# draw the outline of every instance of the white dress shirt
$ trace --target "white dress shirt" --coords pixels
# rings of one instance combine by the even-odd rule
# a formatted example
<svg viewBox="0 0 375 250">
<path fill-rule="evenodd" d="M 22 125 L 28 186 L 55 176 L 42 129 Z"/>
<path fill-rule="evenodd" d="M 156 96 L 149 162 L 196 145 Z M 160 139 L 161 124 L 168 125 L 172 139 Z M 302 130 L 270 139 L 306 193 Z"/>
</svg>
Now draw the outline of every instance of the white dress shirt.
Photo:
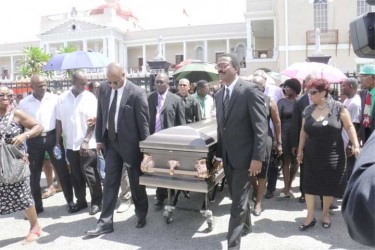
<svg viewBox="0 0 375 250">
<path fill-rule="evenodd" d="M 35 98 L 33 94 L 29 95 L 25 98 L 20 101 L 18 108 L 19 108 L 37 120 L 44 128 L 43 132 L 47 132 L 53 130 L 56 126 L 56 107 L 58 99 L 58 96 L 54 94 L 46 92 L 44 96 L 41 101 Z"/>
<path fill-rule="evenodd" d="M 65 144 L 67 149 L 73 150 L 75 151 L 79 150 L 82 143 L 86 135 L 88 128 L 87 121 L 88 119 L 96 117 L 97 111 L 97 99 L 92 93 L 88 91 L 84 91 L 76 97 L 73 94 L 71 90 L 67 90 L 59 96 L 58 101 L 56 112 L 56 119 L 61 121 Z M 96 149 L 95 130 L 89 140 L 89 149 Z"/>
<path fill-rule="evenodd" d="M 117 134 L 118 128 L 117 130 L 118 121 L 118 117 L 121 101 L 123 94 L 126 83 L 126 81 L 125 79 L 124 85 L 118 89 L 117 90 L 117 101 L 116 105 L 115 122 L 115 130 Z M 112 101 L 114 97 L 115 90 L 112 89 L 111 92 L 110 101 L 108 109 L 108 113 L 109 115 L 109 110 L 111 106 L 112 102 Z M 107 121 L 107 130 L 108 128 L 108 119 Z"/>
</svg>

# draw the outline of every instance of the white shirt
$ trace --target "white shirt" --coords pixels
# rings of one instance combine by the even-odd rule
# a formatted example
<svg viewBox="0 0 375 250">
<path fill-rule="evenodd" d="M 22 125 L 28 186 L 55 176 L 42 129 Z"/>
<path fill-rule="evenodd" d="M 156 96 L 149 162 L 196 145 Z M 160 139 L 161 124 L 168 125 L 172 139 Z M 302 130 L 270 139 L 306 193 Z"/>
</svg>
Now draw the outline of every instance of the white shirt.
<svg viewBox="0 0 375 250">
<path fill-rule="evenodd" d="M 58 96 L 54 94 L 46 92 L 42 100 L 40 101 L 33 96 L 35 95 L 32 94 L 21 100 L 17 108 L 19 108 L 37 120 L 44 128 L 43 132 L 47 132 L 53 130 L 56 126 L 56 107 L 58 99 Z"/>
<path fill-rule="evenodd" d="M 276 104 L 280 99 L 284 98 L 284 94 L 281 88 L 275 85 L 270 84 L 266 84 L 265 88 L 264 95 L 272 97 Z"/>
<path fill-rule="evenodd" d="M 71 90 L 67 90 L 59 96 L 58 100 L 58 104 L 56 110 L 56 119 L 61 121 L 65 144 L 67 149 L 73 150 L 75 151 L 79 150 L 82 143 L 86 135 L 88 127 L 87 122 L 88 119 L 96 117 L 97 111 L 97 99 L 92 93 L 88 91 L 84 91 L 76 97 L 73 94 Z M 96 148 L 95 130 L 89 140 L 89 148 L 92 149 Z"/>
<path fill-rule="evenodd" d="M 125 79 L 124 85 L 118 89 L 117 90 L 117 101 L 116 105 L 115 122 L 115 130 L 117 134 L 117 132 L 118 117 L 121 101 L 123 94 L 126 83 L 126 81 Z M 113 98 L 114 98 L 115 90 L 112 89 L 111 92 L 110 101 L 108 109 L 108 113 L 109 115 L 109 110 L 111 106 Z M 108 119 L 107 121 L 107 130 L 108 128 Z"/>
<path fill-rule="evenodd" d="M 237 82 L 239 78 L 237 75 L 235 79 L 229 86 L 225 85 L 223 100 L 224 101 L 226 93 L 226 89 L 229 89 L 229 97 L 231 97 L 234 87 Z"/>
<path fill-rule="evenodd" d="M 350 115 L 351 119 L 353 123 L 361 123 L 361 113 L 362 109 L 361 104 L 361 99 L 359 95 L 357 93 L 355 96 L 349 99 L 349 98 L 344 101 L 343 104 L 347 109 Z M 342 135 L 344 143 L 345 149 L 347 146 L 349 141 L 349 137 L 345 129 L 342 130 Z"/>
</svg>

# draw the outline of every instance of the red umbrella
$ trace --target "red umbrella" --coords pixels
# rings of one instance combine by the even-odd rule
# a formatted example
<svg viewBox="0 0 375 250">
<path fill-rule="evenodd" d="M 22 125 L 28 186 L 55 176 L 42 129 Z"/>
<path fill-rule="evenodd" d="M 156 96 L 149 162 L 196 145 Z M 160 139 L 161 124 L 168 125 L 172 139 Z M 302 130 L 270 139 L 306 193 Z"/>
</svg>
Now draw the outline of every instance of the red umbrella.
<svg viewBox="0 0 375 250">
<path fill-rule="evenodd" d="M 179 64 L 175 66 L 174 70 L 176 71 L 183 66 L 187 65 L 191 63 L 202 63 L 202 61 L 193 59 L 187 59 L 183 61 L 179 63 Z"/>
<path fill-rule="evenodd" d="M 305 79 L 308 75 L 312 74 L 319 78 L 323 78 L 332 83 L 337 83 L 341 81 L 342 80 L 347 78 L 345 74 L 343 72 L 336 68 L 330 65 L 321 63 L 311 62 L 304 62 L 302 63 L 295 63 L 290 66 L 281 72 L 281 74 L 294 78 L 301 79 Z"/>
</svg>

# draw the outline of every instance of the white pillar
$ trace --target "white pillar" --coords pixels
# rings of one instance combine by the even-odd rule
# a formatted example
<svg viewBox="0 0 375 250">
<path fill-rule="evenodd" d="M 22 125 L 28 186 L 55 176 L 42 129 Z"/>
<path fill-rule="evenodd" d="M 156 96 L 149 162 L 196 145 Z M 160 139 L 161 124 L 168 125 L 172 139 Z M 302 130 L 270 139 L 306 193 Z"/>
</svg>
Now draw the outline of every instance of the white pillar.
<svg viewBox="0 0 375 250">
<path fill-rule="evenodd" d="M 143 64 L 142 67 L 142 73 L 146 73 L 146 62 L 147 64 L 146 59 L 146 46 L 144 45 L 143 44 L 142 49 Z"/>
<path fill-rule="evenodd" d="M 127 72 L 128 66 L 128 53 L 126 44 L 125 43 L 123 47 L 124 47 L 123 51 L 124 61 L 123 63 L 125 71 Z"/>
<path fill-rule="evenodd" d="M 107 41 L 107 38 L 103 38 L 103 52 L 102 52 L 104 56 L 108 57 Z"/>
<path fill-rule="evenodd" d="M 83 51 L 87 51 L 87 40 L 83 40 L 82 43 L 83 41 Z"/>
<path fill-rule="evenodd" d="M 230 53 L 230 43 L 229 39 L 226 39 L 226 53 Z"/>
<path fill-rule="evenodd" d="M 48 55 L 50 52 L 50 45 L 51 44 L 47 43 L 45 45 L 45 51 Z"/>
<path fill-rule="evenodd" d="M 252 37 L 251 20 L 249 19 L 247 19 L 246 26 L 247 43 L 246 56 L 246 61 L 248 62 L 253 59 L 252 42 Z"/>
<path fill-rule="evenodd" d="M 109 57 L 110 61 L 114 61 L 116 60 L 115 51 L 115 38 L 113 36 L 109 36 L 108 39 L 108 59 Z"/>
<path fill-rule="evenodd" d="M 206 62 L 208 61 L 208 50 L 207 52 L 208 48 L 208 44 L 207 40 L 204 40 L 204 56 L 203 61 Z"/>
<path fill-rule="evenodd" d="M 167 60 L 166 57 L 166 44 L 164 43 L 161 45 L 163 46 L 162 53 L 164 59 Z"/>
<path fill-rule="evenodd" d="M 187 59 L 186 56 L 186 41 L 184 41 L 183 44 L 183 59 L 186 60 Z"/>
<path fill-rule="evenodd" d="M 124 65 L 124 43 L 121 41 L 119 44 L 119 63 L 122 65 Z"/>
<path fill-rule="evenodd" d="M 13 80 L 14 78 L 14 71 L 13 73 L 14 69 L 14 63 L 13 56 L 11 56 L 10 59 L 11 59 L 10 66 L 10 73 L 9 71 L 10 80 Z"/>
</svg>

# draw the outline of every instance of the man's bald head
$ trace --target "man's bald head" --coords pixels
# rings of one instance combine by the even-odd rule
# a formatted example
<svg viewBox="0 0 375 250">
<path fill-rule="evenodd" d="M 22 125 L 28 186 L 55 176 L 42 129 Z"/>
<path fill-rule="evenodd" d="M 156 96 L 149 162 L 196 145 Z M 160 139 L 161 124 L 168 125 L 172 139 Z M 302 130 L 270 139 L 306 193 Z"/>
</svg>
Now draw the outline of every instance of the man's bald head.
<svg viewBox="0 0 375 250">
<path fill-rule="evenodd" d="M 266 84 L 266 83 L 265 79 L 261 76 L 254 76 L 251 81 L 259 86 L 263 92 L 264 92 Z"/>
<path fill-rule="evenodd" d="M 112 63 L 107 66 L 107 77 L 108 83 L 112 88 L 112 89 L 116 90 L 120 88 L 124 85 L 125 79 L 125 73 L 124 69 L 120 64 L 116 63 Z"/>
<path fill-rule="evenodd" d="M 39 75 L 33 75 L 30 80 L 31 84 L 31 87 L 33 91 L 33 94 L 36 99 L 41 100 L 44 96 L 46 92 L 47 88 L 47 83 L 45 78 Z"/>
</svg>

